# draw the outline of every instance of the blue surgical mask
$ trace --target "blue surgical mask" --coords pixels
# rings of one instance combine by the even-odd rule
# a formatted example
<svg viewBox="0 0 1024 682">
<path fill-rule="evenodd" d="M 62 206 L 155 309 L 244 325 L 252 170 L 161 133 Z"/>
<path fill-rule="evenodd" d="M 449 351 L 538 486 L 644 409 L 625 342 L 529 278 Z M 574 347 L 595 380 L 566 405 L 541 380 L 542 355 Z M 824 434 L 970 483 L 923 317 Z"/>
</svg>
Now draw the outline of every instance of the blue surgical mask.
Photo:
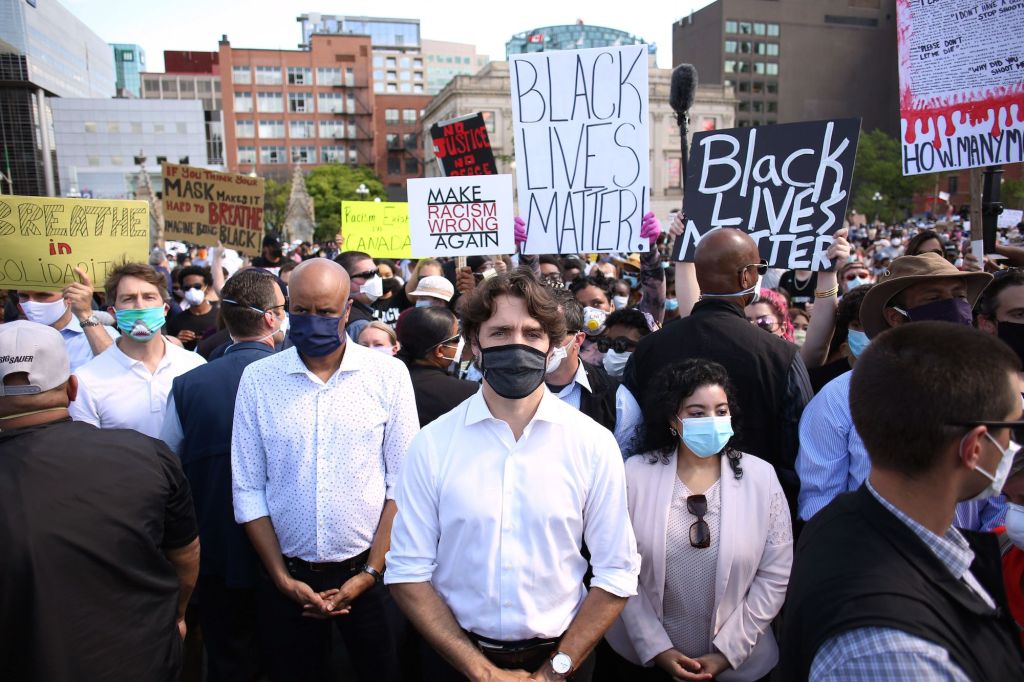
<svg viewBox="0 0 1024 682">
<path fill-rule="evenodd" d="M 873 283 L 871 279 L 867 278 L 856 277 L 847 281 L 846 286 L 847 291 L 852 290 L 860 286 L 869 285 Z"/>
<path fill-rule="evenodd" d="M 678 300 L 675 298 L 670 298 L 665 300 L 665 310 L 669 312 L 678 310 L 679 306 Z"/>
<path fill-rule="evenodd" d="M 847 344 L 850 351 L 854 358 L 858 358 L 871 341 L 864 332 L 849 328 L 847 336 Z"/>
<path fill-rule="evenodd" d="M 416 300 L 415 307 L 420 308 L 431 307 L 431 301 L 424 299 Z"/>
<path fill-rule="evenodd" d="M 301 314 L 291 313 L 289 338 L 300 353 L 312 357 L 320 357 L 328 355 L 342 346 L 345 342 L 345 333 L 340 330 L 340 324 L 344 316 L 332 317 L 309 314 Z"/>
<path fill-rule="evenodd" d="M 731 416 L 714 416 L 712 417 L 688 418 L 679 420 L 682 428 L 680 438 L 688 449 L 699 457 L 706 458 L 720 453 L 727 445 L 734 433 L 731 423 Z"/>
<path fill-rule="evenodd" d="M 621 279 L 629 285 L 631 289 L 637 289 L 639 284 L 637 275 L 623 274 Z"/>
</svg>

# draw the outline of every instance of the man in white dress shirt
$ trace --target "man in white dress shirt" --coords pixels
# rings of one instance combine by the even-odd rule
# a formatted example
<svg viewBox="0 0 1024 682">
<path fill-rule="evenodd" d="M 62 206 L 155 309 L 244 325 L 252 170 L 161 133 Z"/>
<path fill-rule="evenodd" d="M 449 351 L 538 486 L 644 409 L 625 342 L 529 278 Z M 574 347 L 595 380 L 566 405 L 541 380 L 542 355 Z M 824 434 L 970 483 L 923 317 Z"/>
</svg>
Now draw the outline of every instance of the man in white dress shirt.
<svg viewBox="0 0 1024 682">
<path fill-rule="evenodd" d="M 392 496 L 402 461 L 419 426 L 411 381 L 402 361 L 346 341 L 345 328 L 349 310 L 349 277 L 341 266 L 327 259 L 311 259 L 296 267 L 290 278 L 290 339 L 295 346 L 246 367 L 236 398 L 231 450 L 234 519 L 243 525 L 267 573 L 259 592 L 262 619 L 267 622 L 264 643 L 272 681 L 320 679 L 328 663 L 330 620 L 339 628 L 360 681 L 400 681 L 399 646 L 401 616 L 381 582 L 396 507 Z"/>
<path fill-rule="evenodd" d="M 640 562 L 627 512 L 624 467 L 613 434 L 545 389 L 544 380 L 547 359 L 566 334 L 565 323 L 553 296 L 528 270 L 521 269 L 486 280 L 464 300 L 461 309 L 463 337 L 471 346 L 484 376 L 483 390 L 423 429 L 410 446 L 396 498 L 399 505 L 385 579 L 399 605 L 426 639 L 422 673 L 432 682 L 451 680 L 591 680 L 593 666 L 592 650 L 636 590 Z M 593 575 L 589 594 L 582 582 L 588 563 L 580 552 L 584 541 L 590 550 Z"/>
<path fill-rule="evenodd" d="M 99 428 L 129 428 L 155 438 L 159 437 L 166 412 L 167 398 L 174 378 L 206 362 L 202 357 L 166 340 L 161 331 L 169 309 L 164 277 L 147 264 L 126 263 L 111 271 L 105 283 L 106 300 L 122 334 L 111 346 L 75 371 L 79 383 L 78 396 L 68 407 L 73 420 L 90 423 Z"/>
</svg>

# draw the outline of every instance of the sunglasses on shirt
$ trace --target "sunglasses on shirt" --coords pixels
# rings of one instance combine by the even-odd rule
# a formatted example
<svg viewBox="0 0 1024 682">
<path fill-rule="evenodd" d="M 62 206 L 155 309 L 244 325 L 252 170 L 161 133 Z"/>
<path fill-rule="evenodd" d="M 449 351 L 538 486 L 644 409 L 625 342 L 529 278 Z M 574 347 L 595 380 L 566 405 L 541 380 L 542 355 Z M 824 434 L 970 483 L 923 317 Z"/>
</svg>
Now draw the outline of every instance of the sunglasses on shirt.
<svg viewBox="0 0 1024 682">
<path fill-rule="evenodd" d="M 703 519 L 707 512 L 707 500 L 704 494 L 688 496 L 686 500 L 687 510 L 692 514 L 697 517 L 697 521 L 692 524 L 689 530 L 689 538 L 691 546 L 695 548 L 709 548 L 711 540 L 710 525 Z"/>
<path fill-rule="evenodd" d="M 614 339 L 609 339 L 602 337 L 596 341 L 597 349 L 602 353 L 606 353 L 611 349 L 618 353 L 622 353 L 635 350 L 637 343 L 626 337 L 618 337 Z"/>
</svg>

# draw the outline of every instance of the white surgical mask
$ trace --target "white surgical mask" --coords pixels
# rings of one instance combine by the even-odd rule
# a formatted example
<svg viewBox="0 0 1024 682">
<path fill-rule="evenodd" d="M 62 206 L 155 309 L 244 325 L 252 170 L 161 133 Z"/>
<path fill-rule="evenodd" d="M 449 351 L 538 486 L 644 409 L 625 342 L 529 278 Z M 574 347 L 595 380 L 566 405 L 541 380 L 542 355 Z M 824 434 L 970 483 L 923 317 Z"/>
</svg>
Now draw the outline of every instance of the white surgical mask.
<svg viewBox="0 0 1024 682">
<path fill-rule="evenodd" d="M 556 372 L 560 366 L 562 362 L 567 356 L 567 348 L 569 344 L 573 343 L 574 336 L 570 336 L 567 343 L 560 346 L 556 346 L 552 352 L 552 354 L 548 359 L 546 369 L 546 373 L 549 374 Z"/>
<path fill-rule="evenodd" d="M 371 346 L 370 349 L 381 353 L 390 356 L 394 356 L 393 347 L 389 346 Z"/>
<path fill-rule="evenodd" d="M 1002 457 L 994 474 L 990 474 L 979 466 L 975 467 L 975 471 L 991 481 L 989 485 L 967 501 L 978 501 L 987 499 L 1001 494 L 1002 489 L 1011 469 L 1014 457 L 1020 446 L 1011 441 L 1008 447 L 1004 450 L 990 434 L 986 432 L 985 436 L 1000 450 Z"/>
<path fill-rule="evenodd" d="M 612 296 L 612 304 L 616 310 L 621 310 L 625 308 L 628 303 L 628 296 Z"/>
<path fill-rule="evenodd" d="M 1005 525 L 1007 536 L 1017 548 L 1024 550 L 1024 505 L 1008 502 L 1006 506 Z"/>
<path fill-rule="evenodd" d="M 65 313 L 67 309 L 67 303 L 62 299 L 56 301 L 45 303 L 29 301 L 25 301 L 20 303 L 22 309 L 27 319 L 32 322 L 48 326 L 55 324 Z"/>
<path fill-rule="evenodd" d="M 381 277 L 377 275 L 365 281 L 360 287 L 360 293 L 364 294 L 370 303 L 373 303 L 383 295 L 383 281 Z"/>
<path fill-rule="evenodd" d="M 872 284 L 872 280 L 868 278 L 856 277 L 847 281 L 846 286 L 848 291 L 852 290 L 860 286 Z"/>
<path fill-rule="evenodd" d="M 192 306 L 200 306 L 205 300 L 205 292 L 200 289 L 189 288 L 185 293 L 185 300 Z"/>
<path fill-rule="evenodd" d="M 613 349 L 609 349 L 604 356 L 602 364 L 607 373 L 611 376 L 617 378 L 621 378 L 632 351 L 626 351 L 619 353 Z"/>
</svg>

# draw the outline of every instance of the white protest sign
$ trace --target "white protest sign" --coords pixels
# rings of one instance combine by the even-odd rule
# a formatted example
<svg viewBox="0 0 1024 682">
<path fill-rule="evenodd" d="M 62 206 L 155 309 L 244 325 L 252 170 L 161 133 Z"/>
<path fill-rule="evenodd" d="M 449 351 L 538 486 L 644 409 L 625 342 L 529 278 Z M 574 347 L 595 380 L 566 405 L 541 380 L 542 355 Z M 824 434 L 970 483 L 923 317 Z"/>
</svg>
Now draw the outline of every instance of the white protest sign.
<svg viewBox="0 0 1024 682">
<path fill-rule="evenodd" d="M 525 254 L 647 251 L 650 245 L 640 237 L 641 220 L 649 205 L 649 133 L 647 45 L 546 52 L 510 56 L 510 70 L 519 213 L 526 222 L 527 236 Z"/>
<path fill-rule="evenodd" d="M 418 179 L 411 179 L 407 181 L 410 233 L 412 254 L 414 258 L 512 254 L 515 250 L 513 219 L 512 179 L 510 175 L 479 175 Z"/>
<path fill-rule="evenodd" d="M 1002 212 L 998 217 L 997 228 L 1008 228 L 1015 227 L 1024 220 L 1024 211 L 1004 208 Z"/>
</svg>

